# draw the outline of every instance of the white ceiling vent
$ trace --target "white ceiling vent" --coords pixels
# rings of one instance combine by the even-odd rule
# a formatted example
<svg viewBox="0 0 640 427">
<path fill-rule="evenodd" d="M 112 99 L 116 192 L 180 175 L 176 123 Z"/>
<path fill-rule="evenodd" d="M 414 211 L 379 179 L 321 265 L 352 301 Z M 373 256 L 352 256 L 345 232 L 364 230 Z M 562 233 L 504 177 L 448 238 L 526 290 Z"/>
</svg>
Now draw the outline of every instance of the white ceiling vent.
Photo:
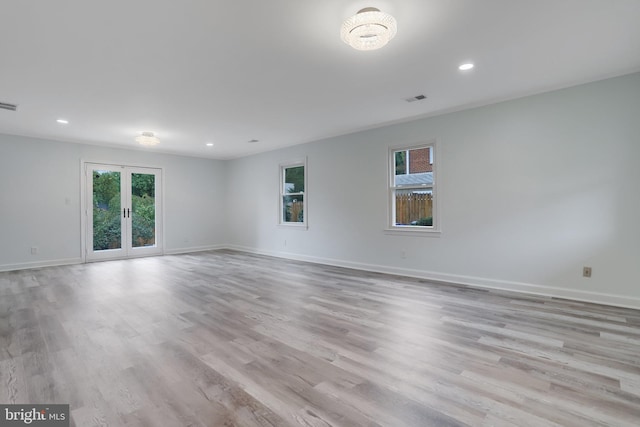
<svg viewBox="0 0 640 427">
<path fill-rule="evenodd" d="M 0 102 L 0 109 L 3 109 L 12 111 L 16 111 L 17 109 L 17 105 L 13 104 Z"/>
</svg>

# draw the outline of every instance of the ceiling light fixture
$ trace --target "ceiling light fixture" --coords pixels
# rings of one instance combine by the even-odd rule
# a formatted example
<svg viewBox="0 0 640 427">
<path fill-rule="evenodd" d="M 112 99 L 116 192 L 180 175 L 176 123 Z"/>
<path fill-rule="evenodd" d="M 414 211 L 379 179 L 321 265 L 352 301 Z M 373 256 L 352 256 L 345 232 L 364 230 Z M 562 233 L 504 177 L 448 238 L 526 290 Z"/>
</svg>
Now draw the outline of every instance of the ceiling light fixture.
<svg viewBox="0 0 640 427">
<path fill-rule="evenodd" d="M 64 124 L 69 124 L 69 121 L 65 119 L 56 119 L 57 123 Z"/>
<path fill-rule="evenodd" d="M 474 64 L 472 63 L 466 63 L 461 65 L 457 68 L 462 71 L 466 71 L 470 70 L 474 68 Z"/>
<path fill-rule="evenodd" d="M 344 21 L 341 30 L 341 37 L 343 41 L 358 50 L 373 50 L 378 49 L 384 46 L 396 35 L 397 29 L 396 20 L 391 15 L 381 12 L 378 8 L 369 7 L 359 10 L 358 13 Z"/>
<path fill-rule="evenodd" d="M 206 143 L 206 146 L 208 147 L 212 147 L 215 145 L 212 143 Z"/>
<path fill-rule="evenodd" d="M 139 136 L 135 138 L 135 141 L 144 146 L 154 146 L 160 143 L 159 139 L 155 136 L 153 132 L 142 132 Z"/>
</svg>

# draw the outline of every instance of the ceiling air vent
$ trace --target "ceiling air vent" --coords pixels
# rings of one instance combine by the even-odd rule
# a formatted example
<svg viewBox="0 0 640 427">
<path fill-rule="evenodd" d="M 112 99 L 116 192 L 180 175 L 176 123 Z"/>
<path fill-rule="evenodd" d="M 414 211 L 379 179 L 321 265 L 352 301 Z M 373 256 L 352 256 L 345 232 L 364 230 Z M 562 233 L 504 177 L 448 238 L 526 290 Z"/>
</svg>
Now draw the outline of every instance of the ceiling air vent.
<svg viewBox="0 0 640 427">
<path fill-rule="evenodd" d="M 13 104 L 6 103 L 0 102 L 0 109 L 3 109 L 12 111 L 16 111 L 17 109 L 17 105 Z"/>
<path fill-rule="evenodd" d="M 419 101 L 423 100 L 427 98 L 426 96 L 421 94 L 422 95 L 419 95 L 405 99 L 407 103 L 408 102 L 410 103 L 412 102 Z"/>
</svg>

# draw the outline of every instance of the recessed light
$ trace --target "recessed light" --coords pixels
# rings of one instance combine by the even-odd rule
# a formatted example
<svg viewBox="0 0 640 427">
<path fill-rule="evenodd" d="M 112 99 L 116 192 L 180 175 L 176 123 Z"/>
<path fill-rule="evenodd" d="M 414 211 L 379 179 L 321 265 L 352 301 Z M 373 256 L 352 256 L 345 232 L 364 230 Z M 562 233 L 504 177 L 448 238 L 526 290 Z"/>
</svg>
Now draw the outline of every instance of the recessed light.
<svg viewBox="0 0 640 427">
<path fill-rule="evenodd" d="M 212 147 L 215 145 L 212 143 L 206 143 L 206 146 L 208 147 Z"/>
<path fill-rule="evenodd" d="M 260 141 L 257 139 L 251 139 L 253 140 L 249 140 L 248 143 L 256 143 Z"/>
<path fill-rule="evenodd" d="M 472 69 L 474 68 L 474 64 L 472 63 L 465 63 L 459 66 L 459 70 L 463 71 L 467 71 Z"/>
<path fill-rule="evenodd" d="M 64 124 L 69 124 L 69 121 L 65 119 L 56 119 L 57 123 Z"/>
</svg>

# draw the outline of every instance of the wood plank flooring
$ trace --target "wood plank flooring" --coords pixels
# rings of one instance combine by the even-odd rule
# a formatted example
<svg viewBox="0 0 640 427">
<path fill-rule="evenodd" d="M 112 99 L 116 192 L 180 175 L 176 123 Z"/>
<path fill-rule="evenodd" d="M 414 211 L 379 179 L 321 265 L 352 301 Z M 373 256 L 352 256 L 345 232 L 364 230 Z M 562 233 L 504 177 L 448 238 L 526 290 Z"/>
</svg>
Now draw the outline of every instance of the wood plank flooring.
<svg viewBox="0 0 640 427">
<path fill-rule="evenodd" d="M 640 311 L 464 287 L 225 251 L 199 253 L 0 273 L 0 403 L 70 403 L 74 426 L 423 426 L 640 426 Z"/>
</svg>

